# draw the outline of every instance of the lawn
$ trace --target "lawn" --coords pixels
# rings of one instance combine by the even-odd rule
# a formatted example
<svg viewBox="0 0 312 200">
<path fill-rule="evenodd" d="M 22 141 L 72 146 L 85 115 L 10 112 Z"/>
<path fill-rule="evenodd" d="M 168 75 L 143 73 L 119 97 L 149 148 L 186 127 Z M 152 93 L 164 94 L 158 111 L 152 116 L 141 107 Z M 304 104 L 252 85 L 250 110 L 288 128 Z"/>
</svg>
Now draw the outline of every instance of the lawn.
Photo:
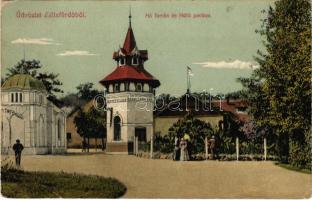
<svg viewBox="0 0 312 200">
<path fill-rule="evenodd" d="M 60 197 L 67 198 L 117 198 L 122 196 L 126 191 L 126 187 L 116 179 L 97 176 L 90 176 L 78 174 L 72 174 L 61 172 L 51 173 L 53 172 L 30 172 L 13 169 L 5 169 L 1 168 L 1 187 L 3 196 L 13 198 L 56 198 Z"/>
<path fill-rule="evenodd" d="M 312 173 L 312 169 L 302 168 L 295 167 L 290 165 L 291 164 L 280 163 L 276 162 L 275 165 L 279 166 L 286 169 L 299 172 L 307 174 L 311 174 Z"/>
</svg>

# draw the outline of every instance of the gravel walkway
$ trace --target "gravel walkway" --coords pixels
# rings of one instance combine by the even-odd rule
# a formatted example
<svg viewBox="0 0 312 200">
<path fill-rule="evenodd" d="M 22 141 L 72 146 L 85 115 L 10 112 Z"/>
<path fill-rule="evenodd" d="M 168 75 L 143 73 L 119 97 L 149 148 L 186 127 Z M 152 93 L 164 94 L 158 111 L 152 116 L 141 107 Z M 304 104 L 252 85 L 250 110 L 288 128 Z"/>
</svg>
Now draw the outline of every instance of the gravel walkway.
<svg viewBox="0 0 312 200">
<path fill-rule="evenodd" d="M 81 154 L 75 153 L 76 154 L 62 155 L 26 156 L 22 156 L 22 166 L 25 170 L 56 171 L 75 172 L 89 174 L 94 174 L 109 177 L 115 177 L 124 183 L 128 188 L 125 198 L 305 198 L 310 197 L 312 193 L 312 175 L 297 172 L 284 169 L 274 165 L 272 162 L 255 162 L 243 161 L 239 162 L 233 161 L 228 162 L 216 161 L 176 162 L 169 160 L 153 160 L 124 155 L 107 155 L 100 153 Z"/>
</svg>

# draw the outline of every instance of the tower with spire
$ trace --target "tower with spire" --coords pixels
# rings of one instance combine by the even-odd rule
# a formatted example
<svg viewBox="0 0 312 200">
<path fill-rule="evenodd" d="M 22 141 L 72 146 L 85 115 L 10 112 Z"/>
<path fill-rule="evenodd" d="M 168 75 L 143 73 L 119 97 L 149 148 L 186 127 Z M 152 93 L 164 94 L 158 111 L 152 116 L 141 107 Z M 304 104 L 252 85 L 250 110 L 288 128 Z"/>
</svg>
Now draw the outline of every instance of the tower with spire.
<svg viewBox="0 0 312 200">
<path fill-rule="evenodd" d="M 147 50 L 139 50 L 133 32 L 131 21 L 131 10 L 129 13 L 129 25 L 123 46 L 113 53 L 113 58 L 116 62 L 116 68 L 99 82 L 104 86 L 106 96 L 107 116 L 107 152 L 118 153 L 132 153 L 133 149 L 133 142 L 135 137 L 138 137 L 139 142 L 148 142 L 153 134 L 153 119 L 154 97 L 154 91 L 161 83 L 143 67 L 148 59 L 148 54 Z"/>
</svg>

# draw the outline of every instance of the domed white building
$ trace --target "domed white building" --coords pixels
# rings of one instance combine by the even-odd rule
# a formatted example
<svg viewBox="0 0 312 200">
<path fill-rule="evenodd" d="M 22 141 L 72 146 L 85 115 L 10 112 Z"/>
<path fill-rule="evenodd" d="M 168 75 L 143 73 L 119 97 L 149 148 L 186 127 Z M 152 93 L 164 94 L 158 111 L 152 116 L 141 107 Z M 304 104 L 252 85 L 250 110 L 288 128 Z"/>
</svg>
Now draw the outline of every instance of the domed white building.
<svg viewBox="0 0 312 200">
<path fill-rule="evenodd" d="M 24 147 L 23 154 L 37 154 L 60 153 L 66 152 L 66 140 L 65 125 L 66 116 L 65 112 L 57 107 L 47 99 L 47 93 L 42 82 L 27 74 L 17 74 L 7 79 L 2 86 L 1 97 L 1 152 L 5 154 L 9 153 L 9 154 L 13 153 L 12 146 L 18 138 Z"/>
</svg>

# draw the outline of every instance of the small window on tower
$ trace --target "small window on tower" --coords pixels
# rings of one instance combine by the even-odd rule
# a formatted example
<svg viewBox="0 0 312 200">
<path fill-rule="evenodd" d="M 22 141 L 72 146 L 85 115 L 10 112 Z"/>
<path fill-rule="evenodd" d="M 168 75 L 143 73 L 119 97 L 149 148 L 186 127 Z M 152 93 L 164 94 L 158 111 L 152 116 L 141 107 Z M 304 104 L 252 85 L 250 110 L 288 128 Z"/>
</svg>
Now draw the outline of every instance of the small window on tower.
<svg viewBox="0 0 312 200">
<path fill-rule="evenodd" d="M 114 92 L 119 92 L 120 90 L 119 84 L 115 84 L 114 88 Z"/>
<path fill-rule="evenodd" d="M 140 83 L 138 83 L 136 87 L 136 91 L 139 92 L 143 91 L 142 90 L 142 84 Z"/>
<path fill-rule="evenodd" d="M 120 59 L 120 65 L 125 65 L 125 58 L 123 57 L 121 58 Z"/>
<path fill-rule="evenodd" d="M 133 57 L 132 60 L 132 64 L 134 65 L 138 65 L 138 58 L 137 57 Z"/>
<path fill-rule="evenodd" d="M 11 93 L 11 102 L 14 102 L 14 93 Z"/>
<path fill-rule="evenodd" d="M 154 90 L 152 86 L 149 86 L 149 92 L 151 92 L 151 94 Z"/>
<path fill-rule="evenodd" d="M 129 91 L 129 83 L 125 83 L 125 91 Z"/>
</svg>

